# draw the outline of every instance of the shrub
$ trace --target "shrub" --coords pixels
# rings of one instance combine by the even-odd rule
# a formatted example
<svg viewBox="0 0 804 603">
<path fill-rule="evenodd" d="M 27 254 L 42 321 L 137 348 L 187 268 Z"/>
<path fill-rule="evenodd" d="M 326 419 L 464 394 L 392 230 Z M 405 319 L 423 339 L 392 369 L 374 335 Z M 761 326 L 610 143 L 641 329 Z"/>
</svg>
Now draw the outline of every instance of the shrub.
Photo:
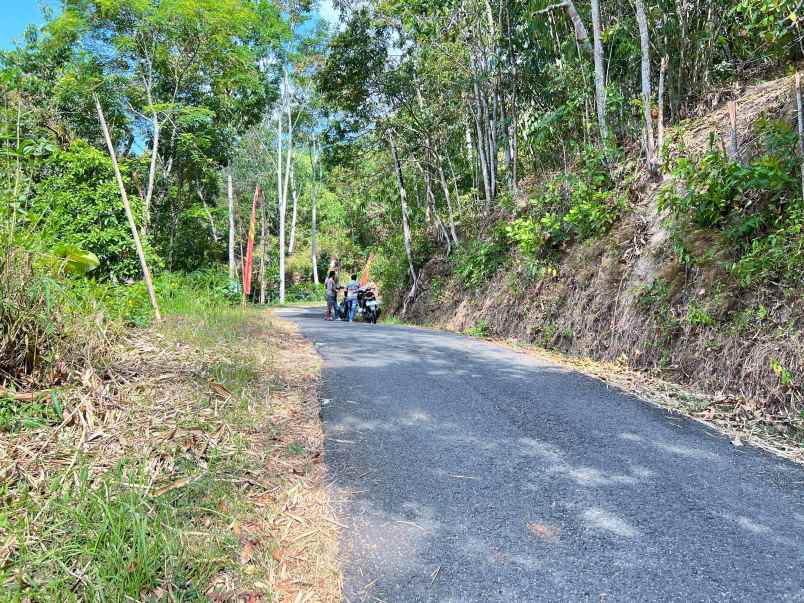
<svg viewBox="0 0 804 603">
<path fill-rule="evenodd" d="M 104 279 L 113 275 L 120 279 L 138 279 L 140 274 L 140 265 L 133 245 L 130 228 L 121 202 L 110 159 L 103 153 L 79 139 L 66 150 L 57 151 L 44 164 L 30 202 L 29 214 L 35 222 L 29 224 L 51 248 L 62 244 L 73 245 L 95 254 L 100 260 L 97 276 Z M 139 220 L 142 210 L 139 195 L 129 195 L 134 216 Z M 159 260 L 145 238 L 144 245 L 153 269 L 159 265 Z"/>
<path fill-rule="evenodd" d="M 561 219 L 557 214 L 550 212 L 537 219 L 530 217 L 516 219 L 506 227 L 506 232 L 512 243 L 516 244 L 523 253 L 530 256 L 536 255 L 545 247 L 556 247 L 566 239 Z"/>
<path fill-rule="evenodd" d="M 801 230 L 804 225 L 804 211 L 800 194 L 799 168 L 796 156 L 796 134 L 786 123 L 761 120 L 755 128 L 762 141 L 762 149 L 758 156 L 744 163 L 733 161 L 720 150 L 712 148 L 698 160 L 683 156 L 674 163 L 672 173 L 686 184 L 686 192 L 680 193 L 674 188 L 666 188 L 659 196 L 660 207 L 669 209 L 677 218 L 690 220 L 695 226 L 720 231 L 734 258 L 731 269 L 743 285 L 775 279 L 783 281 L 799 281 L 804 263 Z"/>
<path fill-rule="evenodd" d="M 507 260 L 509 248 L 503 227 L 499 227 L 494 230 L 491 240 L 474 240 L 465 248 L 457 250 L 451 258 L 455 272 L 466 287 L 475 288 L 480 286 L 494 276 Z"/>
<path fill-rule="evenodd" d="M 23 384 L 27 387 L 53 384 L 67 379 L 71 371 L 99 358 L 105 339 L 104 324 L 88 306 L 81 304 L 79 297 L 74 294 L 70 278 L 60 277 L 38 267 L 35 254 L 4 243 L 0 248 L 0 347 L 0 384 Z"/>
<path fill-rule="evenodd" d="M 579 186 L 573 194 L 573 205 L 565 217 L 564 221 L 577 240 L 584 240 L 605 235 L 619 217 L 625 205 L 624 198 L 610 191 L 597 191 L 588 189 L 584 186 Z"/>
<path fill-rule="evenodd" d="M 582 152 L 574 175 L 564 175 L 551 181 L 536 195 L 532 198 L 526 215 L 513 220 L 506 230 L 509 240 L 519 248 L 524 255 L 533 257 L 544 256 L 557 249 L 567 240 L 581 241 L 605 235 L 620 216 L 626 204 L 624 197 L 618 193 L 607 168 L 606 161 L 614 161 L 616 153 L 613 149 L 603 150 L 589 146 Z"/>
<path fill-rule="evenodd" d="M 695 303 L 690 303 L 688 307 L 687 317 L 687 321 L 691 326 L 696 327 L 696 326 L 701 327 L 713 326 L 715 321 L 705 308 Z"/>
</svg>

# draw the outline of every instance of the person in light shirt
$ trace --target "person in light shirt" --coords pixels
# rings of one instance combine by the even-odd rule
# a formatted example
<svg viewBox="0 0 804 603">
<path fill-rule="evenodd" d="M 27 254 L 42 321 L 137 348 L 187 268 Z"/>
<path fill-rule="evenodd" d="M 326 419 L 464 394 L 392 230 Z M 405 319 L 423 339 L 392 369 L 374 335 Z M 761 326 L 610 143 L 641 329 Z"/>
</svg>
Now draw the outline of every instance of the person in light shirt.
<svg viewBox="0 0 804 603">
<path fill-rule="evenodd" d="M 353 322 L 357 310 L 358 302 L 358 293 L 360 286 L 357 280 L 357 275 L 353 274 L 350 281 L 346 286 L 346 294 L 348 314 L 348 321 Z"/>
</svg>

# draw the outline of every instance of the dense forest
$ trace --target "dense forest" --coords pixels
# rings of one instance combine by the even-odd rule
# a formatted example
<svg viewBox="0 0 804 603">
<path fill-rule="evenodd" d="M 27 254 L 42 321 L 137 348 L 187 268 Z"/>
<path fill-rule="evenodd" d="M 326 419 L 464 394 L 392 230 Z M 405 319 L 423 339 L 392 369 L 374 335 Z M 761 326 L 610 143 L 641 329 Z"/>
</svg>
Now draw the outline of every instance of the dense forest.
<svg viewBox="0 0 804 603">
<path fill-rule="evenodd" d="M 797 63 L 804 55 L 799 0 L 455 0 L 333 3 L 338 22 L 328 23 L 310 1 L 254 0 L 63 0 L 41 26 L 29 26 L 17 47 L 0 52 L 2 145 L 0 198 L 0 432 L 19 434 L 26 424 L 58 426 L 55 396 L 30 405 L 35 392 L 86 386 L 90 374 L 111 375 L 110 345 L 135 338 L 192 303 L 220 317 L 239 307 L 324 300 L 323 278 L 336 258 L 344 271 L 370 273 L 391 316 L 483 336 L 511 338 L 573 355 L 614 362 L 680 383 L 716 398 L 745 421 L 761 424 L 796 449 L 804 445 L 804 170 L 804 125 Z"/>
</svg>

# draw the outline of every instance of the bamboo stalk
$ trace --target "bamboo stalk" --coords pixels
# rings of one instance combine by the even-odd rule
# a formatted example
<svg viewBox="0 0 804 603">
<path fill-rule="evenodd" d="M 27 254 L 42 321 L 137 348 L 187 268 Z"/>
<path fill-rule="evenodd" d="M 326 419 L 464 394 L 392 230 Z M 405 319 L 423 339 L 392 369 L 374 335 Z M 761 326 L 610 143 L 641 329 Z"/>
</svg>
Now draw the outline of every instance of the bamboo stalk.
<svg viewBox="0 0 804 603">
<path fill-rule="evenodd" d="M 130 228 L 142 270 L 151 303 L 155 313 L 155 318 L 157 322 L 162 320 L 149 268 L 145 257 L 138 230 L 130 205 L 120 170 L 114 147 L 101 105 L 97 95 L 93 95 L 101 127 L 113 165 L 115 175 Z"/>
<path fill-rule="evenodd" d="M 657 152 L 660 157 L 660 162 L 663 150 L 664 140 L 664 98 L 666 79 L 666 75 L 668 64 L 668 57 L 664 56 L 661 60 L 660 67 L 660 72 L 658 94 L 658 107 Z"/>
<path fill-rule="evenodd" d="M 801 173 L 802 195 L 804 199 L 804 115 L 802 103 L 801 78 L 799 73 L 797 71 L 795 78 L 796 95 L 798 114 L 798 134 L 799 150 L 801 165 Z"/>
</svg>

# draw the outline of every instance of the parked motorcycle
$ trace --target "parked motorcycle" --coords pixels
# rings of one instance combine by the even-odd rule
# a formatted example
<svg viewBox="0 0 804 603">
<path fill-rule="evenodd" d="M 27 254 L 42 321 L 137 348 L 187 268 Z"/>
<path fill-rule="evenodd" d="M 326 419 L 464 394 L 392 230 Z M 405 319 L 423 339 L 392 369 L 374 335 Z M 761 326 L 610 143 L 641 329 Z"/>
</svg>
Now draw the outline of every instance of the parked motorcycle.
<svg viewBox="0 0 804 603">
<path fill-rule="evenodd" d="M 364 321 L 372 324 L 376 324 L 379 318 L 381 310 L 379 301 L 376 296 L 376 290 L 373 288 L 367 288 L 358 290 L 358 309 L 361 314 Z"/>
</svg>

